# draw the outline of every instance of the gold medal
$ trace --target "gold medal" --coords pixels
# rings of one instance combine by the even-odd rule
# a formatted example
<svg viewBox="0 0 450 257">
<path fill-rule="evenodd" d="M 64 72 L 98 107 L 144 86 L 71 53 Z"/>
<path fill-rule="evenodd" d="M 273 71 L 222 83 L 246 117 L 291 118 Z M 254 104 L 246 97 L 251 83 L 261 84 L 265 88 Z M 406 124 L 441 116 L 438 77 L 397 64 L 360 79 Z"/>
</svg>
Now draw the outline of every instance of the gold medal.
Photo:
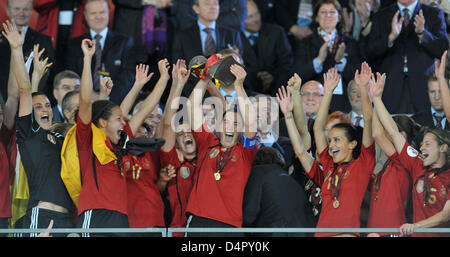
<svg viewBox="0 0 450 257">
<path fill-rule="evenodd" d="M 339 201 L 336 199 L 335 199 L 333 203 L 333 207 L 336 208 L 338 208 L 340 205 Z"/>
<path fill-rule="evenodd" d="M 424 182 L 423 180 L 419 180 L 416 187 L 416 190 L 419 194 L 423 192 L 424 186 Z"/>
<path fill-rule="evenodd" d="M 436 196 L 433 194 L 431 194 L 428 200 L 429 203 L 431 204 L 435 204 L 436 202 Z"/>
<path fill-rule="evenodd" d="M 221 178 L 220 172 L 218 170 L 215 174 L 214 172 L 214 177 L 216 181 L 220 180 Z"/>
<path fill-rule="evenodd" d="M 185 179 L 189 177 L 190 173 L 190 169 L 187 167 L 184 166 L 180 168 L 180 174 L 183 179 Z"/>
<path fill-rule="evenodd" d="M 210 156 L 211 159 L 215 158 L 219 153 L 219 151 L 216 147 L 215 149 L 212 149 L 209 156 Z"/>
</svg>

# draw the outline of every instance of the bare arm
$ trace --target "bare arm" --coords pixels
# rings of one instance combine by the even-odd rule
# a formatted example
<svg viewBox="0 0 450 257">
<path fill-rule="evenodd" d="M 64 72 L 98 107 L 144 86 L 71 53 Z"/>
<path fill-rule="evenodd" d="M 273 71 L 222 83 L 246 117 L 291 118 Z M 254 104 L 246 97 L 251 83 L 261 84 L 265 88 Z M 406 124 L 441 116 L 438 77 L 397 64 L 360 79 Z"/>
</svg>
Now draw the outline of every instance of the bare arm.
<svg viewBox="0 0 450 257">
<path fill-rule="evenodd" d="M 374 110 L 372 122 L 372 134 L 375 141 L 378 146 L 379 146 L 386 156 L 390 156 L 395 153 L 396 153 L 396 150 L 394 146 L 387 136 L 383 126 L 382 125 L 379 120 L 376 110 Z"/>
<path fill-rule="evenodd" d="M 18 108 L 19 98 L 19 90 L 14 71 L 13 60 L 12 55 L 11 57 L 10 64 L 10 68 L 8 82 L 8 91 L 7 89 L 8 96 L 7 100 L 5 104 L 5 107 L 4 114 L 5 112 L 3 124 L 9 129 L 12 129 L 14 125 L 15 121 L 15 116 L 17 112 Z"/>
<path fill-rule="evenodd" d="M 393 143 L 397 152 L 397 153 L 401 153 L 403 147 L 406 141 L 399 131 L 396 124 L 390 115 L 381 99 L 382 94 L 384 86 L 386 75 L 377 73 L 377 77 L 376 81 L 372 74 L 372 82 L 370 88 L 370 93 L 372 97 L 374 103 L 374 107 L 378 117 L 381 123 L 389 135 L 393 139 Z"/>
<path fill-rule="evenodd" d="M 241 114 L 243 114 L 245 131 L 244 133 L 245 137 L 250 138 L 255 138 L 257 130 L 257 125 L 256 112 L 254 109 L 253 103 L 250 101 L 243 87 L 243 82 L 247 74 L 244 68 L 238 65 L 234 64 L 230 68 L 231 73 L 237 78 L 234 83 L 237 94 L 238 100 L 238 104 Z"/>
<path fill-rule="evenodd" d="M 45 48 L 41 49 L 41 51 L 39 51 L 39 44 L 35 44 L 33 52 L 34 52 L 33 65 L 32 82 L 31 80 L 32 88 L 32 92 L 36 92 L 38 91 L 38 87 L 41 80 L 44 75 L 52 65 L 54 63 L 47 63 L 48 61 L 48 57 L 41 61 L 41 57 L 45 50 Z"/>
<path fill-rule="evenodd" d="M 101 81 L 100 82 L 100 90 L 98 98 L 98 100 L 107 100 L 110 98 L 108 98 L 111 92 L 114 85 L 112 79 L 109 77 L 103 77 Z"/>
<path fill-rule="evenodd" d="M 279 103 L 281 111 L 282 111 L 285 117 L 285 120 L 289 136 L 296 155 L 300 161 L 305 171 L 310 171 L 313 165 L 314 161 L 312 157 L 307 151 L 304 145 L 301 137 L 296 127 L 295 123 L 293 119 L 292 108 L 293 110 L 294 105 L 291 93 L 289 87 L 285 89 L 283 86 L 278 90 L 277 99 Z"/>
<path fill-rule="evenodd" d="M 447 121 L 450 121 L 450 90 L 448 86 L 448 80 L 446 79 L 450 79 L 445 77 L 446 61 L 447 51 L 446 51 L 442 54 L 440 65 L 436 60 L 435 65 L 435 73 L 437 78 L 438 78 L 440 89 L 443 106 L 444 112 L 446 116 Z"/>
<path fill-rule="evenodd" d="M 372 124 L 372 118 L 373 114 L 371 102 L 369 98 L 368 90 L 367 90 L 370 79 L 372 73 L 371 69 L 367 63 L 363 62 L 361 65 L 361 74 L 356 70 L 354 80 L 360 92 L 361 97 L 362 111 L 364 120 L 364 124 L 369 124 L 368 126 L 364 126 L 362 139 L 362 143 L 366 148 L 373 144 L 372 130 L 372 126 L 369 125 Z"/>
<path fill-rule="evenodd" d="M 450 219 L 450 200 L 447 200 L 442 210 L 434 215 L 426 219 L 420 221 L 413 224 L 403 224 L 400 228 L 400 230 L 401 236 L 410 235 L 412 234 L 414 229 L 417 228 L 426 228 L 439 226 L 439 225 L 447 223 Z"/>
<path fill-rule="evenodd" d="M 189 111 L 189 118 L 191 126 L 192 131 L 198 131 L 201 127 L 202 129 L 203 121 L 202 100 L 208 86 L 208 83 L 212 83 L 210 79 L 212 78 L 208 77 L 206 78 L 198 81 L 196 85 L 191 93 L 189 97 L 188 105 Z"/>
<path fill-rule="evenodd" d="M 154 73 L 150 73 L 147 77 L 148 69 L 148 65 L 138 64 L 140 65 L 136 65 L 136 72 L 135 81 L 131 89 L 126 96 L 120 105 L 122 112 L 125 116 L 129 114 L 134 103 L 144 85 L 150 80 Z"/>
<path fill-rule="evenodd" d="M 84 124 L 88 124 L 92 118 L 92 96 L 93 86 L 91 70 L 91 65 L 92 57 L 95 51 L 95 42 L 85 38 L 82 42 L 81 47 L 84 55 L 83 62 L 83 68 L 82 72 L 80 90 L 79 111 L 78 115 L 80 119 Z"/>
<path fill-rule="evenodd" d="M 172 127 L 172 120 L 175 114 L 178 109 L 180 101 L 180 96 L 182 92 L 184 86 L 189 78 L 190 72 L 186 69 L 186 65 L 184 60 L 178 60 L 176 65 L 174 65 L 173 76 L 173 81 L 167 102 L 164 112 L 163 121 L 163 128 L 162 137 L 165 141 L 165 143 L 162 147 L 163 152 L 168 152 L 172 149 L 175 144 L 175 132 Z"/>
<path fill-rule="evenodd" d="M 288 86 L 292 95 L 293 101 L 293 114 L 296 126 L 301 137 L 304 145 L 305 149 L 311 149 L 311 138 L 310 134 L 308 130 L 306 119 L 300 94 L 300 89 L 302 82 L 301 78 L 295 73 L 288 81 Z"/>
<path fill-rule="evenodd" d="M 339 82 L 340 78 L 335 69 L 330 69 L 326 75 L 325 72 L 323 76 L 324 78 L 324 96 L 319 106 L 318 114 L 313 127 L 314 132 L 314 136 L 316 144 L 316 152 L 321 153 L 327 146 L 327 140 L 325 136 L 325 129 L 327 121 L 329 108 L 334 90 L 337 86 Z"/>
<path fill-rule="evenodd" d="M 19 33 L 16 26 L 14 22 L 7 21 L 3 24 L 4 30 L 2 33 L 8 41 L 10 45 L 11 49 L 11 61 L 16 81 L 19 87 L 19 117 L 29 115 L 32 111 L 32 96 L 31 85 L 29 77 L 25 66 L 22 49 L 25 37 L 23 28 L 21 33 Z"/>
<path fill-rule="evenodd" d="M 144 101 L 141 106 L 141 107 L 137 113 L 133 115 L 129 122 L 129 125 L 134 135 L 137 132 L 138 128 L 142 125 L 144 121 L 154 109 L 158 103 L 167 85 L 168 81 L 170 77 L 168 73 L 168 69 L 169 63 L 166 58 L 158 62 L 158 67 L 161 75 L 152 92 Z"/>
</svg>

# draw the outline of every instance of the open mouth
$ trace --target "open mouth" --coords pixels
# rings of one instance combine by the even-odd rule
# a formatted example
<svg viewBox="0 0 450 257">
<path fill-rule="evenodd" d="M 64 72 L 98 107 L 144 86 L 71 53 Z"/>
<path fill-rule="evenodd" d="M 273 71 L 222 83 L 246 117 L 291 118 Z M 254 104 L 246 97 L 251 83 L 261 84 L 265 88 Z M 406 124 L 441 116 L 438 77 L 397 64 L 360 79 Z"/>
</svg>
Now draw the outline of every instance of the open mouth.
<svg viewBox="0 0 450 257">
<path fill-rule="evenodd" d="M 194 141 L 192 140 L 194 139 L 188 138 L 186 139 L 185 139 L 184 143 L 186 147 L 190 147 L 193 146 Z"/>
<path fill-rule="evenodd" d="M 423 161 L 424 160 L 429 156 L 429 155 L 430 154 L 424 152 L 420 154 L 420 155 Z"/>
<path fill-rule="evenodd" d="M 234 134 L 232 133 L 225 133 L 224 140 L 225 138 L 225 142 L 226 141 L 232 142 L 234 137 Z"/>
<path fill-rule="evenodd" d="M 41 118 L 41 122 L 44 124 L 48 124 L 50 122 L 49 115 L 43 115 Z"/>
<path fill-rule="evenodd" d="M 329 150 L 329 154 L 333 157 L 331 158 L 336 158 L 338 155 L 340 151 L 338 150 Z"/>
</svg>

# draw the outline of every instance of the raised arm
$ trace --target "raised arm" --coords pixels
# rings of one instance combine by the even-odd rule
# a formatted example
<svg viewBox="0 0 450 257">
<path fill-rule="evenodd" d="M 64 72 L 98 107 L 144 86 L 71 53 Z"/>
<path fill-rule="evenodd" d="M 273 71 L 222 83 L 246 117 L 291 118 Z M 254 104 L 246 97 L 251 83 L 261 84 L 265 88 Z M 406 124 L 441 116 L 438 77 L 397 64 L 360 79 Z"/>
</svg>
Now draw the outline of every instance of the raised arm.
<svg viewBox="0 0 450 257">
<path fill-rule="evenodd" d="M 372 129 L 372 135 L 376 143 L 384 153 L 386 156 L 390 156 L 394 154 L 396 150 L 393 144 L 389 139 L 387 136 L 384 128 L 380 122 L 376 110 L 374 110 L 373 112 L 372 125 L 371 123 Z"/>
<path fill-rule="evenodd" d="M 149 67 L 148 65 L 140 64 L 136 66 L 136 70 L 135 81 L 131 89 L 123 100 L 120 105 L 123 115 L 127 115 L 129 114 L 134 103 L 139 94 L 139 93 L 146 83 L 150 80 L 154 73 L 153 72 L 148 75 L 147 76 Z"/>
<path fill-rule="evenodd" d="M 100 82 L 100 91 L 98 96 L 98 100 L 108 100 L 111 92 L 114 85 L 112 79 L 109 77 L 103 77 Z"/>
<path fill-rule="evenodd" d="M 32 92 L 36 92 L 38 91 L 38 87 L 41 80 L 44 75 L 52 65 L 54 63 L 47 63 L 48 61 L 48 57 L 43 60 L 41 60 L 42 54 L 44 53 L 45 49 L 46 48 L 44 48 L 39 51 L 39 44 L 35 44 L 33 52 L 34 52 L 33 65 L 33 70 L 31 83 L 32 85 Z"/>
<path fill-rule="evenodd" d="M 154 109 L 159 102 L 162 95 L 165 89 L 170 78 L 168 71 L 170 65 L 167 59 L 163 59 L 158 62 L 158 68 L 160 73 L 160 77 L 153 90 L 149 96 L 147 96 L 138 112 L 132 116 L 129 122 L 129 125 L 134 135 L 137 132 L 138 128 L 142 125 L 144 121 Z"/>
<path fill-rule="evenodd" d="M 364 126 L 362 139 L 362 143 L 366 148 L 373 144 L 372 129 L 372 125 L 371 127 L 373 113 L 372 106 L 369 96 L 368 91 L 368 86 L 372 72 L 370 67 L 365 61 L 361 65 L 361 73 L 357 69 L 354 77 L 354 81 L 358 88 L 361 96 L 361 100 L 362 110 L 364 120 L 364 124 L 369 124 L 368 126 Z"/>
<path fill-rule="evenodd" d="M 13 128 L 15 121 L 15 116 L 17 112 L 18 108 L 19 100 L 19 90 L 15 75 L 12 55 L 11 57 L 10 64 L 10 68 L 8 80 L 7 96 L 7 100 L 5 104 L 4 114 L 4 118 L 3 123 L 7 128 L 11 130 Z"/>
<path fill-rule="evenodd" d="M 81 79 L 80 92 L 79 107 L 79 111 L 78 115 L 80 119 L 84 124 L 88 124 L 92 118 L 92 96 L 93 86 L 91 69 L 91 65 L 92 57 L 95 52 L 95 42 L 89 39 L 83 39 L 81 46 L 84 55 L 83 62 L 83 67 Z"/>
<path fill-rule="evenodd" d="M 292 95 L 290 91 L 290 87 L 285 88 L 283 85 L 278 91 L 277 95 L 277 99 L 279 103 L 280 108 L 285 117 L 286 126 L 288 131 L 289 137 L 291 141 L 295 153 L 297 157 L 306 171 L 310 171 L 313 165 L 314 160 L 308 152 L 303 143 L 303 141 L 295 124 L 293 117 L 292 110 L 294 107 L 294 103 Z"/>
<path fill-rule="evenodd" d="M 384 87 L 386 76 L 385 74 L 382 75 L 378 72 L 376 80 L 372 73 L 372 81 L 370 87 L 370 93 L 374 103 L 374 107 L 378 117 L 381 123 L 390 137 L 392 138 L 397 153 L 401 153 L 403 147 L 406 141 L 406 140 L 401 134 L 398 130 L 398 128 L 395 122 L 390 115 L 381 99 Z"/>
<path fill-rule="evenodd" d="M 324 83 L 324 96 L 319 106 L 319 110 L 318 111 L 316 120 L 315 120 L 313 129 L 314 131 L 314 136 L 316 144 L 316 152 L 321 153 L 327 146 L 327 139 L 325 136 L 325 129 L 327 121 L 329 108 L 333 94 L 333 92 L 337 86 L 339 82 L 340 78 L 335 68 L 329 70 L 327 74 L 323 73 Z"/>
<path fill-rule="evenodd" d="M 22 29 L 20 34 L 14 22 L 6 21 L 3 25 L 4 30 L 2 33 L 9 43 L 11 48 L 11 60 L 12 66 L 17 83 L 19 87 L 19 117 L 29 115 L 32 111 L 32 96 L 31 85 L 30 81 L 25 65 L 23 56 L 22 47 L 24 43 L 25 33 L 24 35 L 24 29 Z"/>
<path fill-rule="evenodd" d="M 177 60 L 177 64 L 173 66 L 172 78 L 173 76 L 173 81 L 165 108 L 163 116 L 163 129 L 162 136 L 165 142 L 161 149 L 165 152 L 169 152 L 175 144 L 175 132 L 172 126 L 172 121 L 175 114 L 178 109 L 180 101 L 180 96 L 182 92 L 183 88 L 187 81 L 190 75 L 190 71 L 186 69 L 186 65 L 184 60 Z"/>
<path fill-rule="evenodd" d="M 188 106 L 189 110 L 189 118 L 191 126 L 192 131 L 197 131 L 202 128 L 203 122 L 203 116 L 202 105 L 203 97 L 205 93 L 209 83 L 212 83 L 210 77 L 207 77 L 207 78 L 199 80 L 189 96 Z"/>
<path fill-rule="evenodd" d="M 303 142 L 305 149 L 311 149 L 311 137 L 307 126 L 306 117 L 303 108 L 302 100 L 300 94 L 300 89 L 302 82 L 301 78 L 296 73 L 289 79 L 288 83 L 289 91 L 291 92 L 293 100 L 293 114 L 296 126 Z"/>
<path fill-rule="evenodd" d="M 231 73 L 237 78 L 234 83 L 236 92 L 237 94 L 239 110 L 243 116 L 244 122 L 244 133 L 245 137 L 249 138 L 253 138 L 256 136 L 257 128 L 257 123 L 256 112 L 252 103 L 249 99 L 243 87 L 243 83 L 247 74 L 243 67 L 236 64 L 232 64 L 230 68 Z"/>
<path fill-rule="evenodd" d="M 447 51 L 446 51 L 442 54 L 440 65 L 436 60 L 435 65 L 435 73 L 437 78 L 438 78 L 443 106 L 447 121 L 450 121 L 450 90 L 448 86 L 448 79 L 450 79 L 445 77 L 446 63 Z"/>
</svg>

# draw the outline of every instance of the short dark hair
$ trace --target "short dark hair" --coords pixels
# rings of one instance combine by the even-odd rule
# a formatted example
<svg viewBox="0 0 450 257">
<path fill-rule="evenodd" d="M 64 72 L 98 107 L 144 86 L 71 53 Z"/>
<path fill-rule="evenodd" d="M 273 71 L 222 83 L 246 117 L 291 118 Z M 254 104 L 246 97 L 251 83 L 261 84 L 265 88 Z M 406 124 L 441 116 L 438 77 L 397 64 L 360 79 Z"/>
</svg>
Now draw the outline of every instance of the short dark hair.
<svg viewBox="0 0 450 257">
<path fill-rule="evenodd" d="M 53 88 L 55 89 L 59 88 L 60 81 L 63 79 L 76 79 L 81 80 L 80 76 L 76 73 L 74 71 L 68 70 L 64 70 L 55 75 L 54 81 L 53 84 Z"/>
<path fill-rule="evenodd" d="M 111 117 L 113 108 L 118 107 L 118 105 L 108 100 L 96 100 L 92 105 L 92 123 L 97 126 L 98 126 L 98 122 L 100 118 L 107 120 Z"/>
<path fill-rule="evenodd" d="M 274 164 L 278 165 L 283 168 L 285 167 L 286 163 L 284 158 L 280 151 L 275 148 L 271 147 L 261 146 L 257 151 L 257 152 L 252 164 L 253 166 L 257 165 Z"/>
</svg>

